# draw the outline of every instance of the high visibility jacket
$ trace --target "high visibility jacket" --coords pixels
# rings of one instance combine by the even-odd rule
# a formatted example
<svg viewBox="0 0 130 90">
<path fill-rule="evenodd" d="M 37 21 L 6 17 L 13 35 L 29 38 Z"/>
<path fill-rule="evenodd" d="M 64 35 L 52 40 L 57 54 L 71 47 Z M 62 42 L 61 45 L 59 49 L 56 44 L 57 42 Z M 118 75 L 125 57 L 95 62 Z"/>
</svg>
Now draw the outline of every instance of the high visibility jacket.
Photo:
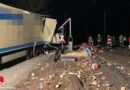
<svg viewBox="0 0 130 90">
<path fill-rule="evenodd" d="M 130 42 L 130 36 L 128 39 L 128 42 Z"/>
<path fill-rule="evenodd" d="M 119 39 L 120 43 L 123 43 L 124 42 L 124 38 L 120 36 Z"/>
<path fill-rule="evenodd" d="M 110 38 L 108 38 L 107 41 L 108 44 L 111 44 L 112 43 L 112 39 Z"/>
<path fill-rule="evenodd" d="M 126 41 L 126 37 L 124 37 L 124 41 Z"/>
<path fill-rule="evenodd" d="M 97 37 L 97 42 L 101 42 L 101 37 Z"/>
</svg>

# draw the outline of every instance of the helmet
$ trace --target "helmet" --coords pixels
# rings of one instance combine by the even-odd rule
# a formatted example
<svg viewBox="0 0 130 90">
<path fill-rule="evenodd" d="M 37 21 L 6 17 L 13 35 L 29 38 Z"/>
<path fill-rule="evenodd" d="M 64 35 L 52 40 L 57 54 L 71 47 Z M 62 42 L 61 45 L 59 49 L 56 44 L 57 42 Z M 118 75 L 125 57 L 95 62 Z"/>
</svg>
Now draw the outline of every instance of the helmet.
<svg viewBox="0 0 130 90">
<path fill-rule="evenodd" d="M 100 34 L 97 35 L 100 37 Z"/>
<path fill-rule="evenodd" d="M 123 37 L 123 35 L 120 35 L 120 37 Z"/>
</svg>

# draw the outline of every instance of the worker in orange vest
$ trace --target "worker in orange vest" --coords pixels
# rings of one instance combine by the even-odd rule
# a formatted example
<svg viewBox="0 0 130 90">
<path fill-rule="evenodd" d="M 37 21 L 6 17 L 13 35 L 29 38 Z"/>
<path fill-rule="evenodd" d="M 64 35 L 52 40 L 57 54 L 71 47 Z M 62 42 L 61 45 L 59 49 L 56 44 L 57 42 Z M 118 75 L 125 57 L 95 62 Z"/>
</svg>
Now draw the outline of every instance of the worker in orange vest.
<svg viewBox="0 0 130 90">
<path fill-rule="evenodd" d="M 107 45 L 108 49 L 110 49 L 111 51 L 112 47 L 112 39 L 109 34 L 107 37 Z"/>
<path fill-rule="evenodd" d="M 129 51 L 130 49 L 130 35 L 128 39 L 129 47 Z"/>
</svg>

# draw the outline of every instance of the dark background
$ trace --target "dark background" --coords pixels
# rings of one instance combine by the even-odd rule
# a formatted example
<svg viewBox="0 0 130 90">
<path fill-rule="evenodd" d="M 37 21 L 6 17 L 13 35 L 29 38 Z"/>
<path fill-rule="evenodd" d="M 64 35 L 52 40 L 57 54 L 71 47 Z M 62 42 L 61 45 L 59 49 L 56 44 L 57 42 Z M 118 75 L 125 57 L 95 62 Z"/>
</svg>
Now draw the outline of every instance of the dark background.
<svg viewBox="0 0 130 90">
<path fill-rule="evenodd" d="M 129 36 L 130 32 L 130 0 L 1 0 L 0 2 L 3 3 L 19 8 L 33 12 L 38 13 L 45 15 L 51 15 L 51 17 L 58 19 L 58 26 L 62 24 L 67 18 L 71 17 L 72 19 L 72 32 L 75 44 L 76 43 L 87 41 L 87 37 L 92 34 L 95 38 L 98 33 L 99 33 L 103 35 L 104 33 L 104 11 L 106 14 L 106 35 L 108 34 L 118 36 L 121 34 Z"/>
</svg>

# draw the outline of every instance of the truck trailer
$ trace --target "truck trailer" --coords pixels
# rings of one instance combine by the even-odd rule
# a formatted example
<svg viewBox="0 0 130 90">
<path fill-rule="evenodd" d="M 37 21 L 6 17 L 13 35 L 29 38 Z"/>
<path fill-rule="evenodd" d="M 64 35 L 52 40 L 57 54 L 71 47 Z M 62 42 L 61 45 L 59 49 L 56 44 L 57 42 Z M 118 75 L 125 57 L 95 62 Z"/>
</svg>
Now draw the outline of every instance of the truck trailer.
<svg viewBox="0 0 130 90">
<path fill-rule="evenodd" d="M 2 4 L 0 4 L 0 63 L 5 63 L 11 60 L 17 59 L 17 58 L 25 56 L 28 58 L 32 58 L 32 57 L 37 55 L 43 52 L 44 50 L 44 46 L 46 45 L 50 45 L 55 29 L 57 23 L 56 19 L 47 18 L 41 15 L 26 11 Z"/>
</svg>

